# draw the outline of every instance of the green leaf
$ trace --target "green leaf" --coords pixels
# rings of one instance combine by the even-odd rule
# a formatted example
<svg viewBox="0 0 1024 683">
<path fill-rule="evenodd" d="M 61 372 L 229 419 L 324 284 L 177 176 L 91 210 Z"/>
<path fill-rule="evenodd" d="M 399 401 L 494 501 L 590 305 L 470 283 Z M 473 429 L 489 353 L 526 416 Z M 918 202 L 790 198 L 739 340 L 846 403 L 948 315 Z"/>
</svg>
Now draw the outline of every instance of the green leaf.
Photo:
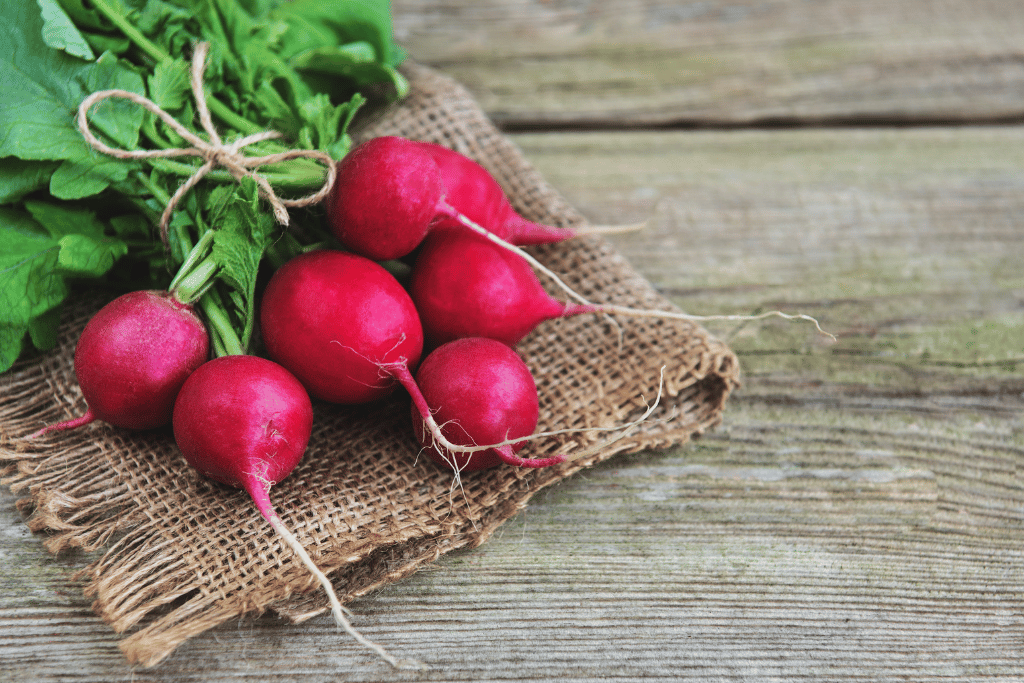
<svg viewBox="0 0 1024 683">
<path fill-rule="evenodd" d="M 31 192 L 42 189 L 48 186 L 51 177 L 58 165 L 55 161 L 30 161 L 13 158 L 0 159 L 0 204 L 7 204 L 15 202 Z"/>
<path fill-rule="evenodd" d="M 60 197 L 81 197 L 96 193 L 124 176 L 108 158 L 100 163 L 77 129 L 74 118 L 79 104 L 87 94 L 96 90 L 117 88 L 143 93 L 141 76 L 123 66 L 109 52 L 91 64 L 43 42 L 43 21 L 37 5 L 29 0 L 11 0 L 0 5 L 0 89 L 5 95 L 0 101 L 0 156 L 11 156 L 26 160 L 69 160 L 72 164 L 59 170 L 51 180 L 51 192 Z M 137 144 L 139 128 L 143 119 L 142 109 L 125 101 L 108 101 L 96 105 L 90 116 L 94 129 L 108 136 L 117 144 L 130 148 Z"/>
<path fill-rule="evenodd" d="M 90 61 L 94 60 L 95 56 L 89 45 L 60 5 L 54 0 L 37 0 L 43 21 L 42 38 L 47 45 L 53 48 L 63 50 L 71 55 Z"/>
<path fill-rule="evenodd" d="M 280 18 L 298 27 L 301 19 L 306 25 L 287 36 L 293 45 L 306 44 L 305 50 L 321 45 L 342 44 L 364 41 L 372 46 L 379 61 L 395 67 L 404 56 L 393 40 L 393 33 L 390 3 L 385 0 L 353 0 L 329 3 L 318 0 L 295 0 L 280 5 L 271 17 Z M 310 31 L 310 26 L 318 27 L 315 43 L 303 40 L 300 31 Z M 321 38 L 325 34 L 332 36 L 327 40 Z"/>
<path fill-rule="evenodd" d="M 100 193 L 114 183 L 123 181 L 136 163 L 123 160 L 112 159 L 92 150 L 87 150 L 90 161 L 64 160 L 49 179 L 49 192 L 58 199 L 73 200 L 93 196 Z"/>
<path fill-rule="evenodd" d="M 109 52 L 116 55 L 122 55 L 130 49 L 132 45 L 131 40 L 125 37 L 113 36 L 108 36 L 92 33 L 86 33 L 84 36 L 95 51 L 100 53 Z"/>
<path fill-rule="evenodd" d="M 152 75 L 148 78 L 149 98 L 166 111 L 176 111 L 182 108 L 190 95 L 190 86 L 189 65 L 182 59 L 177 59 L 169 62 L 161 62 L 157 64 Z"/>
<path fill-rule="evenodd" d="M 302 52 L 294 56 L 290 61 L 293 66 L 301 71 L 346 78 L 359 87 L 381 82 L 391 82 L 395 87 L 399 98 L 408 93 L 408 83 L 392 66 L 376 61 L 371 46 L 365 42 L 357 42 L 345 45 L 321 47 Z"/>
<path fill-rule="evenodd" d="M 21 354 L 24 344 L 24 338 L 30 326 L 23 324 L 13 324 L 0 320 L 0 373 L 4 372 L 9 369 Z"/>
<path fill-rule="evenodd" d="M 310 149 L 321 149 L 336 159 L 340 159 L 347 153 L 351 140 L 345 132 L 357 110 L 365 101 L 362 97 L 357 95 L 351 102 L 335 107 L 326 95 L 318 94 L 302 103 L 300 110 L 301 115 L 306 124 L 298 135 L 300 145 Z"/>
<path fill-rule="evenodd" d="M 103 132 L 113 142 L 125 149 L 133 149 L 137 146 L 139 133 L 144 117 L 145 111 L 141 106 L 125 99 L 112 97 L 102 100 L 90 109 L 88 116 L 92 128 Z M 141 95 L 145 94 L 143 79 L 139 74 L 124 67 L 112 53 L 105 53 L 84 73 L 85 96 L 101 90 L 122 90 Z M 79 102 L 75 102 L 74 108 L 77 112 Z"/>
<path fill-rule="evenodd" d="M 34 220 L 45 229 L 54 239 L 59 239 L 67 235 L 79 233 L 97 239 L 102 239 L 104 235 L 104 226 L 96 217 L 94 212 L 62 203 L 53 203 L 41 201 L 26 201 L 25 207 Z"/>
<path fill-rule="evenodd" d="M 154 234 L 154 226 L 144 215 L 138 214 L 129 214 L 114 217 L 109 220 L 110 227 L 114 230 L 115 235 L 123 239 L 131 239 L 142 240 L 151 238 Z"/>
<path fill-rule="evenodd" d="M 250 178 L 246 177 L 233 189 L 223 214 L 218 222 L 219 227 L 214 234 L 212 254 L 221 268 L 217 277 L 231 288 L 230 298 L 236 303 L 236 314 L 242 321 L 242 333 L 240 337 L 243 347 L 247 345 L 253 329 L 255 317 L 255 291 L 260 262 L 275 230 L 275 223 L 269 212 L 261 208 L 256 183 Z"/>
<path fill-rule="evenodd" d="M 127 253 L 128 249 L 126 243 L 114 238 L 105 238 L 98 240 L 84 234 L 69 234 L 59 239 L 60 250 L 57 263 L 61 269 L 71 275 L 79 277 L 99 277 L 108 272 L 115 262 Z"/>
<path fill-rule="evenodd" d="M 264 80 L 257 89 L 254 95 L 255 99 L 274 129 L 288 135 L 295 135 L 295 114 L 290 106 L 268 80 Z"/>
<path fill-rule="evenodd" d="M 72 113 L 83 96 L 79 79 L 90 66 L 60 50 L 52 49 L 42 41 L 42 20 L 36 5 L 25 0 L 14 0 L 0 4 L 0 91 L 5 95 L 0 101 L 0 155 L 31 159 L 62 159 L 81 155 L 85 149 L 85 143 L 74 126 Z"/>
<path fill-rule="evenodd" d="M 32 319 L 46 312 L 65 298 L 68 290 L 63 278 L 57 271 L 59 244 L 26 213 L 11 209 L 0 208 L 0 322 L 24 333 Z"/>
<path fill-rule="evenodd" d="M 25 333 L 30 334 L 36 348 L 45 349 L 50 342 L 53 323 L 54 310 L 69 294 L 66 276 L 97 277 L 108 272 L 115 261 L 127 253 L 127 245 L 120 240 L 103 236 L 103 227 L 89 211 L 38 201 L 27 202 L 30 212 L 0 207 L 0 371 L 9 367 L 23 350 Z"/>
<path fill-rule="evenodd" d="M 28 327 L 28 332 L 33 345 L 41 351 L 49 350 L 56 346 L 61 318 L 61 306 L 58 305 L 32 320 Z"/>
</svg>

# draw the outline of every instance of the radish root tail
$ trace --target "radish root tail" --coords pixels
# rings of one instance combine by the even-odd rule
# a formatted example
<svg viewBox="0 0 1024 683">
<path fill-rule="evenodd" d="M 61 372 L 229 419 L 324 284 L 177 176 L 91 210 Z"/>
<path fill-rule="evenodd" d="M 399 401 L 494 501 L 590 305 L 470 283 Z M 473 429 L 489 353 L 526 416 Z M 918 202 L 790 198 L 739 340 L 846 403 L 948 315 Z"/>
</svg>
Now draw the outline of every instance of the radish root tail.
<svg viewBox="0 0 1024 683">
<path fill-rule="evenodd" d="M 326 592 L 336 624 L 362 645 L 373 651 L 379 656 L 397 669 L 406 669 L 425 670 L 426 666 L 417 660 L 407 659 L 399 659 L 389 653 L 386 649 L 362 635 L 351 623 L 346 616 L 346 611 L 339 601 L 331 583 L 327 577 L 316 565 L 295 536 L 283 523 L 280 517 L 275 514 L 269 518 L 271 526 L 317 580 Z"/>
<path fill-rule="evenodd" d="M 638 223 L 618 225 L 588 225 L 574 230 L 578 236 L 596 235 L 624 234 L 641 231 L 645 229 L 648 225 L 648 221 L 644 221 Z"/>
<path fill-rule="evenodd" d="M 90 407 L 84 414 L 79 417 L 49 425 L 34 432 L 26 437 L 28 439 L 34 439 L 54 431 L 60 431 L 73 429 L 91 423 L 97 419 L 96 415 Z"/>
<path fill-rule="evenodd" d="M 422 419 L 424 426 L 433 438 L 435 448 L 444 456 L 446 450 L 451 453 L 469 453 L 497 449 L 504 461 L 517 466 L 544 467 L 589 456 L 626 437 L 641 423 L 648 419 L 660 403 L 663 391 L 665 366 L 661 368 L 657 395 L 654 401 L 639 418 L 623 426 L 607 427 L 573 428 L 540 432 L 528 436 L 502 441 L 494 444 L 469 446 L 455 444 L 445 437 L 433 416 L 427 403 L 408 368 L 403 362 L 382 366 L 392 373 L 408 392 Z M 516 462 L 510 462 L 506 453 L 502 449 L 524 441 L 532 441 L 563 434 L 572 434 L 597 431 L 620 431 L 616 436 L 570 456 L 560 455 L 537 459 L 526 459 L 511 455 Z"/>
<path fill-rule="evenodd" d="M 789 314 L 779 311 L 774 311 L 753 315 L 714 315 L 702 316 L 666 311 L 637 309 L 607 304 L 595 304 L 576 292 L 557 275 L 524 250 L 498 237 L 442 200 L 439 205 L 439 209 L 469 228 L 503 248 L 519 255 L 538 271 L 546 276 L 570 297 L 585 307 L 590 307 L 593 311 L 609 315 L 619 315 L 635 317 L 654 317 L 694 321 L 752 321 L 772 317 L 779 317 L 790 321 L 803 320 L 811 322 L 819 333 L 827 337 L 832 341 L 836 341 L 836 336 L 822 329 L 816 318 L 802 314 Z"/>
</svg>

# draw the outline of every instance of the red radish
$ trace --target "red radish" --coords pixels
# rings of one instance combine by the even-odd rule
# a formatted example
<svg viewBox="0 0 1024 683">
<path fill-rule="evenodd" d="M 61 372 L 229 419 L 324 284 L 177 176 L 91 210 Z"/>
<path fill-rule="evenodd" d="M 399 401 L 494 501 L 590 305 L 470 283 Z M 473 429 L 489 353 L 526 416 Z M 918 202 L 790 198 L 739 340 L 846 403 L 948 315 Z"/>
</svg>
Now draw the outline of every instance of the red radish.
<svg viewBox="0 0 1024 683">
<path fill-rule="evenodd" d="M 411 253 L 436 224 L 460 224 L 474 231 L 491 231 L 505 243 L 504 237 L 530 244 L 560 240 L 572 236 L 574 232 L 531 223 L 517 216 L 500 187 L 480 165 L 450 150 L 394 136 L 380 136 L 360 144 L 338 163 L 336 180 L 327 201 L 327 215 L 333 234 L 349 250 L 376 261 L 398 259 Z"/>
<path fill-rule="evenodd" d="M 410 253 L 422 241 L 439 212 L 438 206 L 444 194 L 439 168 L 428 153 L 411 141 L 398 137 L 384 136 L 371 139 L 352 150 L 338 164 L 336 181 L 327 200 L 327 213 L 332 230 L 341 243 L 354 252 L 376 261 L 395 259 Z"/>
<path fill-rule="evenodd" d="M 261 331 L 270 356 L 293 373 L 314 397 L 336 403 L 363 403 L 384 397 L 400 383 L 412 395 L 414 402 L 424 410 L 423 417 L 436 441 L 451 452 L 461 453 L 487 450 L 476 445 L 454 444 L 446 438 L 433 420 L 412 374 L 419 361 L 423 346 L 422 330 L 417 312 L 407 293 L 383 267 L 362 257 L 343 252 L 321 250 L 295 257 L 278 269 L 268 283 L 261 306 Z M 509 462 L 534 466 L 553 464 L 557 460 L 523 461 L 509 452 L 504 454 Z M 535 386 L 531 377 L 529 383 L 535 413 L 537 399 Z M 475 443 L 486 446 L 498 443 L 479 440 Z"/>
<path fill-rule="evenodd" d="M 81 417 L 44 427 L 29 437 L 34 438 L 52 431 L 70 429 L 100 420 L 119 427 L 138 430 L 155 428 L 170 422 L 175 398 L 185 379 L 207 359 L 209 348 L 208 332 L 192 307 L 177 300 L 169 292 L 144 290 L 127 293 L 118 297 L 99 310 L 87 323 L 79 339 L 74 356 L 75 373 L 89 409 Z"/>
<path fill-rule="evenodd" d="M 379 265 L 363 257 L 338 251 L 318 250 L 293 258 L 278 269 L 267 284 L 261 305 L 261 331 L 269 356 L 295 374 L 313 396 L 330 402 L 347 404 L 362 403 L 382 398 L 398 386 L 391 370 L 400 364 L 414 369 L 422 354 L 423 336 L 419 316 L 408 294 L 391 274 Z"/>
<path fill-rule="evenodd" d="M 441 145 L 427 142 L 416 142 L 420 147 L 428 152 L 438 166 L 445 193 L 445 201 L 473 221 L 505 240 L 516 245 L 524 245 L 553 243 L 574 237 L 578 233 L 571 229 L 544 225 L 528 221 L 516 212 L 501 186 L 484 167 L 464 155 Z M 442 219 L 439 225 L 461 225 L 457 219 Z"/>
<path fill-rule="evenodd" d="M 566 456 L 532 459 L 524 459 L 515 455 L 526 442 L 507 443 L 499 447 L 472 452 L 453 451 L 438 443 L 426 425 L 425 417 L 440 425 L 440 431 L 448 441 L 461 446 L 495 444 L 531 435 L 536 428 L 539 412 L 536 385 L 528 367 L 511 348 L 494 340 L 479 338 L 454 340 L 434 350 L 421 363 L 410 392 L 413 396 L 412 419 L 416 436 L 431 458 L 440 465 L 459 471 L 470 471 L 494 467 L 503 462 L 515 466 L 544 467 L 563 462 Z"/>
<path fill-rule="evenodd" d="M 824 335 L 833 337 L 822 330 L 814 318 L 804 315 L 791 315 L 776 311 L 751 315 L 723 315 L 701 316 L 672 311 L 638 309 L 611 304 L 595 304 L 577 295 L 555 276 L 534 260 L 533 267 L 540 268 L 580 303 L 561 303 L 545 292 L 527 257 L 509 250 L 483 234 L 461 229 L 440 229 L 432 232 L 420 248 L 409 279 L 409 290 L 420 316 L 427 344 L 435 345 L 463 337 L 488 337 L 512 346 L 544 321 L 586 313 L 593 313 L 693 321 L 720 320 L 748 321 L 773 316 L 794 320 L 808 320 Z"/>
<path fill-rule="evenodd" d="M 563 304 L 547 294 L 529 264 L 517 254 L 502 248 L 476 233 L 458 229 L 435 230 L 423 243 L 411 272 L 409 291 L 420 315 L 428 345 L 437 345 L 463 337 L 486 337 L 512 346 L 545 320 L 598 310 L 594 305 Z"/>
<path fill-rule="evenodd" d="M 362 644 L 372 649 L 396 667 L 402 664 L 382 648 L 357 632 L 348 620 L 328 578 L 316 565 L 291 531 L 286 527 L 270 501 L 269 489 L 289 475 L 301 460 L 310 438 L 313 418 L 311 401 L 301 383 L 283 367 L 271 361 L 253 356 L 231 355 L 214 359 L 200 366 L 184 383 L 174 405 L 173 426 L 175 439 L 186 461 L 203 475 L 224 484 L 243 489 L 249 494 L 260 513 L 318 581 L 328 595 L 335 621 Z"/>
<path fill-rule="evenodd" d="M 268 522 L 277 517 L 270 505 L 269 486 L 286 478 L 300 461 L 309 440 L 313 419 L 311 402 L 301 383 L 280 365 L 259 357 L 243 355 L 231 355 L 214 359 L 202 365 L 186 380 L 179 393 L 174 407 L 173 426 L 175 439 L 187 462 L 205 476 L 224 484 L 245 489 Z"/>
</svg>

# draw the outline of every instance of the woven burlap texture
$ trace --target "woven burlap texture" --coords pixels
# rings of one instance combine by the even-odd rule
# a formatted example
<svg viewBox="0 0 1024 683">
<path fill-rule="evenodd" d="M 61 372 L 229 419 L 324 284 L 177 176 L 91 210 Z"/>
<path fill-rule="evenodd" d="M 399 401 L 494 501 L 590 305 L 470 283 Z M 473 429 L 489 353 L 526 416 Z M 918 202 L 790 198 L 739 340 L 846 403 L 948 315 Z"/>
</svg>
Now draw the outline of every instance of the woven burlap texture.
<svg viewBox="0 0 1024 683">
<path fill-rule="evenodd" d="M 542 488 L 615 453 L 676 446 L 719 423 L 726 399 L 738 382 L 738 362 L 728 347 L 691 322 L 623 319 L 617 325 L 590 315 L 545 323 L 517 347 L 534 373 L 540 394 L 540 430 L 613 427 L 637 418 L 655 396 L 664 366 L 664 395 L 656 412 L 629 436 L 588 457 L 541 471 L 502 467 L 463 476 L 454 490 L 452 476 L 421 455 L 412 435 L 408 398 L 401 392 L 382 402 L 358 408 L 316 404 L 314 432 L 302 464 L 270 493 L 278 511 L 319 566 L 329 574 L 343 603 L 397 580 L 454 549 L 479 545 Z M 128 633 L 120 645 L 130 663 L 155 665 L 188 638 L 244 614 L 273 610 L 297 622 L 326 610 L 326 602 L 312 577 L 280 542 L 243 493 L 208 482 L 185 466 L 168 429 L 134 434 L 102 424 L 28 441 L 23 437 L 46 424 L 81 414 L 86 409 L 73 374 L 73 350 L 82 327 L 101 302 L 94 298 L 66 307 L 59 345 L 44 357 L 21 362 L 0 378 L 0 455 L 4 482 L 25 495 L 21 502 L 31 530 L 46 533 L 44 544 L 55 553 L 74 546 L 94 552 L 97 558 L 85 571 L 86 592 L 95 598 L 94 611 L 118 633 Z M 404 69 L 412 84 L 411 95 L 360 128 L 359 138 L 389 133 L 446 144 L 480 161 L 505 187 L 517 209 L 532 220 L 567 226 L 584 226 L 583 218 L 540 177 L 511 142 L 501 135 L 462 87 L 428 68 L 410 64 Z M 590 300 L 647 308 L 672 308 L 603 239 L 590 236 L 530 251 Z M 574 451 L 609 439 L 609 433 L 590 431 L 533 441 L 521 454 L 531 457 Z"/>
</svg>

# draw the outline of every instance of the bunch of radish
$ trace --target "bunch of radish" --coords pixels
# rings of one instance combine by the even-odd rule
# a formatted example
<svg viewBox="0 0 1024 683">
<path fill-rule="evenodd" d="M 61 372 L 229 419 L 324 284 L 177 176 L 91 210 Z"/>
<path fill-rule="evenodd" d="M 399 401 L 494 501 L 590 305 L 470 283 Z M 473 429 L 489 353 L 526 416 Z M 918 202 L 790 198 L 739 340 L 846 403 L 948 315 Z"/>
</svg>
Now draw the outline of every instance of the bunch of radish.
<svg viewBox="0 0 1024 683">
<path fill-rule="evenodd" d="M 337 165 L 337 180 L 326 204 L 330 230 L 344 249 L 319 248 L 299 254 L 276 269 L 262 294 L 258 321 L 267 358 L 234 353 L 207 361 L 210 343 L 192 304 L 193 292 L 134 292 L 110 302 L 86 325 L 75 353 L 75 370 L 89 409 L 82 417 L 40 429 L 34 436 L 81 426 L 96 419 L 129 429 L 149 429 L 169 423 L 186 461 L 205 476 L 248 492 L 259 511 L 327 592 L 336 622 L 395 666 L 405 665 L 352 629 L 330 584 L 274 510 L 268 497 L 271 486 L 288 476 L 301 459 L 312 431 L 311 398 L 340 405 L 377 401 L 402 386 L 412 398 L 412 434 L 436 463 L 457 473 L 498 466 L 547 467 L 566 461 L 566 455 L 529 459 L 516 454 L 535 431 L 538 418 L 538 390 L 527 366 L 511 347 L 543 321 L 570 315 L 594 313 L 690 318 L 682 314 L 594 304 L 579 296 L 517 246 L 570 239 L 576 232 L 533 223 L 517 215 L 498 183 L 479 164 L 442 146 L 382 136 L 358 146 Z M 410 256 L 416 251 L 408 291 L 378 262 Z M 544 291 L 536 272 L 551 278 L 575 303 L 560 303 Z"/>
</svg>

